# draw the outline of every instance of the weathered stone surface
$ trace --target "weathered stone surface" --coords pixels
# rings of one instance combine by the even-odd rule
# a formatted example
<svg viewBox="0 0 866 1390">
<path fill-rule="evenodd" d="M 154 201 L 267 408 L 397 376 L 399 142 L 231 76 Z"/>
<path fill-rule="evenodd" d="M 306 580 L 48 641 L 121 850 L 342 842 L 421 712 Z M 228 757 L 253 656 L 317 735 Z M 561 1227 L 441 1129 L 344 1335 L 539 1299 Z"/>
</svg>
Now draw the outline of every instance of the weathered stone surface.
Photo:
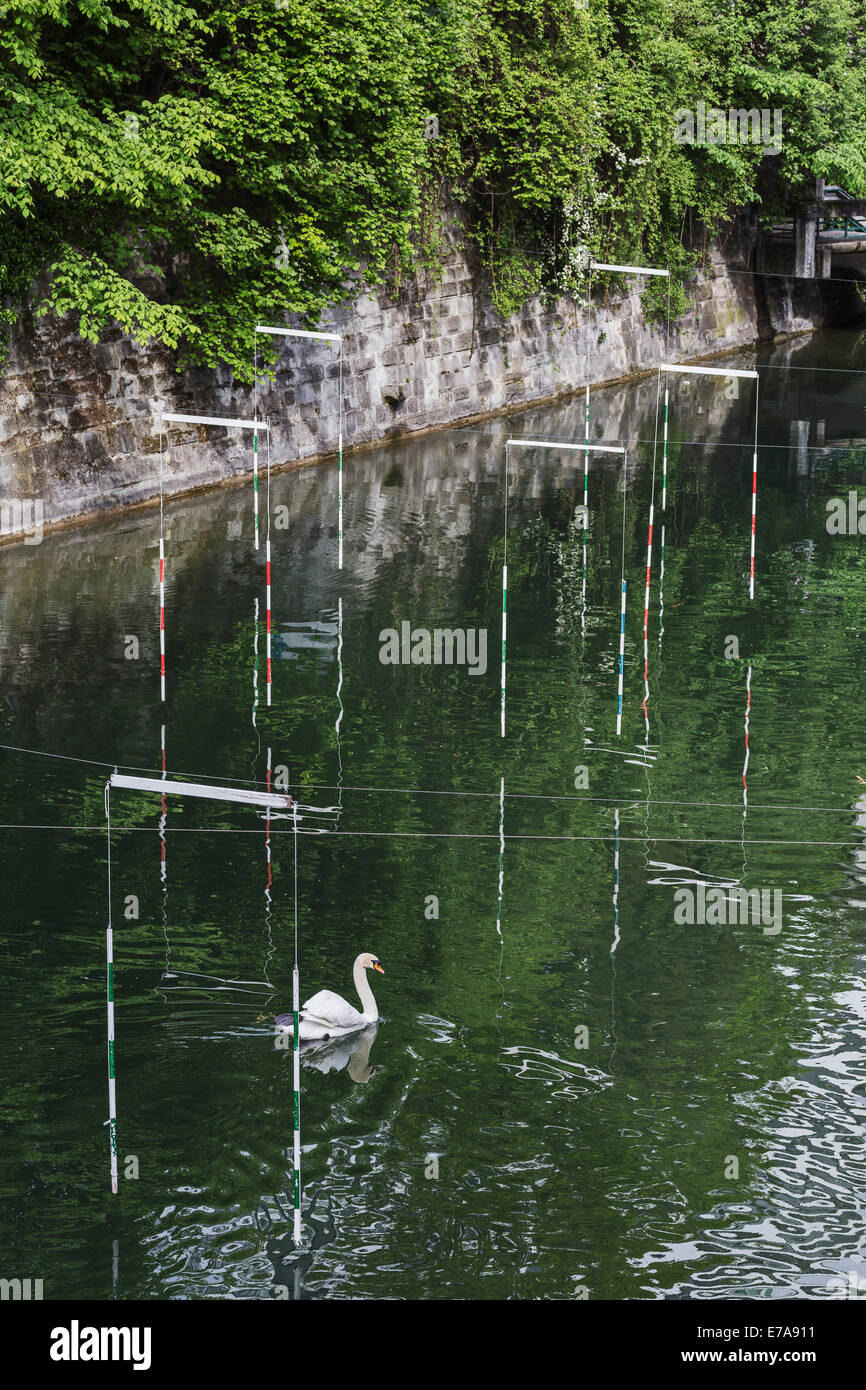
<svg viewBox="0 0 866 1390">
<path fill-rule="evenodd" d="M 674 326 L 668 343 L 664 326 L 647 324 L 639 302 L 646 283 L 634 278 L 620 299 L 608 293 L 595 300 L 591 312 L 569 299 L 531 301 L 519 313 L 504 321 L 493 308 L 488 287 L 476 281 L 454 225 L 441 283 L 403 287 L 397 295 L 365 290 L 331 312 L 327 325 L 343 335 L 343 447 L 361 446 L 404 431 L 439 426 L 579 389 L 587 379 L 597 384 L 651 369 L 668 355 L 681 360 L 730 351 L 758 338 L 753 277 L 730 269 L 744 258 L 736 236 L 708 251 L 706 266 L 688 289 L 694 307 Z M 171 353 L 137 344 L 115 327 L 95 346 L 79 337 L 75 320 L 42 318 L 16 331 L 0 388 L 0 500 L 40 498 L 46 524 L 158 496 L 161 412 L 252 417 L 253 391 L 236 383 L 227 369 L 176 372 Z M 258 411 L 271 422 L 271 460 L 277 465 L 332 455 L 337 450 L 340 364 L 333 344 L 290 341 L 282 347 L 275 382 L 259 382 Z M 252 434 L 226 430 L 184 427 L 162 437 L 165 493 L 198 489 L 252 471 Z M 769 316 L 776 332 L 795 332 L 821 324 L 824 303 L 818 283 L 802 285 L 782 276 L 766 281 Z"/>
</svg>

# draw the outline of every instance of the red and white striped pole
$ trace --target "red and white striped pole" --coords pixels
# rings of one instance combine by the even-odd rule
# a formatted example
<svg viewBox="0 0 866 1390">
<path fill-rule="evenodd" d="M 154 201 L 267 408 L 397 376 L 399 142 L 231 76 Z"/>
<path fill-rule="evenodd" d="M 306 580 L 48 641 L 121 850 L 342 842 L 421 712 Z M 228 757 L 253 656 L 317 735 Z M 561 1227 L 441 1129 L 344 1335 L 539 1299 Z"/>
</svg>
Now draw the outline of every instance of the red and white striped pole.
<svg viewBox="0 0 866 1390">
<path fill-rule="evenodd" d="M 266 808 L 266 829 L 265 842 L 266 848 L 267 882 L 265 896 L 269 905 L 271 901 L 272 873 L 271 850 L 270 804 Z M 269 745 L 267 752 L 266 787 L 267 793 L 271 792 L 271 777 L 272 751 Z"/>
<path fill-rule="evenodd" d="M 270 540 L 266 539 L 266 679 L 266 705 L 270 708 L 272 700 L 271 692 L 272 682 L 272 656 L 271 645 L 272 641 L 271 590 L 271 569 Z"/>
<path fill-rule="evenodd" d="M 166 890 L 167 869 L 166 864 L 166 843 L 165 830 L 167 819 L 167 806 L 165 792 L 161 798 L 161 815 L 159 825 L 160 848 L 161 864 L 160 874 L 164 894 Z M 166 778 L 167 773 L 166 756 L 166 741 L 165 734 L 166 726 L 162 723 L 160 732 L 161 746 L 161 765 L 163 782 Z"/>
<path fill-rule="evenodd" d="M 165 690 L 165 575 L 164 540 L 161 533 L 159 544 L 159 592 L 160 614 L 160 695 L 161 701 L 165 702 L 166 695 Z"/>
<path fill-rule="evenodd" d="M 159 558 L 160 620 L 160 664 L 161 698 L 165 702 L 165 565 L 164 542 L 163 488 L 163 426 L 170 424 L 190 424 L 200 426 L 211 426 L 229 429 L 252 429 L 254 437 L 254 466 L 256 474 L 255 499 L 256 521 L 256 547 L 258 545 L 257 439 L 259 431 L 267 434 L 269 447 L 270 436 L 268 423 L 255 418 L 251 420 L 236 418 L 194 415 L 172 412 L 162 412 L 160 426 L 160 535 Z"/>
</svg>

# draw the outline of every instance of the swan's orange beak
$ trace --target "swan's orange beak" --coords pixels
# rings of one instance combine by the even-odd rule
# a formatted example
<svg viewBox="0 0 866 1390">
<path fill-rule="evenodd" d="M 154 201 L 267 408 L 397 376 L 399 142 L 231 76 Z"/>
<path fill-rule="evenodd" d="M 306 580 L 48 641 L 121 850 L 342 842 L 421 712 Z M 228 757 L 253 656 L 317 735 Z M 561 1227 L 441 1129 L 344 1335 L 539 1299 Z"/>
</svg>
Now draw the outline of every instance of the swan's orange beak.
<svg viewBox="0 0 866 1390">
<path fill-rule="evenodd" d="M 373 962 L 373 966 L 376 971 L 383 974 L 383 976 L 385 972 L 377 960 L 376 962 Z"/>
</svg>

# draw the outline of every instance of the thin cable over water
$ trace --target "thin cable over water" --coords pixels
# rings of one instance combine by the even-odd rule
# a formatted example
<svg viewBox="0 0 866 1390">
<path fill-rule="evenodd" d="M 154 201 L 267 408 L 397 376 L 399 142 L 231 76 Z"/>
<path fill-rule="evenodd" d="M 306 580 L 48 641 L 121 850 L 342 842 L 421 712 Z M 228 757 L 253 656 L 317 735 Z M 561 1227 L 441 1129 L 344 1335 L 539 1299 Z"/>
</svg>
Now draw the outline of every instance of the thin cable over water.
<svg viewBox="0 0 866 1390">
<path fill-rule="evenodd" d="M 288 786 L 316 790 L 344 791 L 368 794 L 438 796 L 497 799 L 499 794 L 495 791 L 393 787 L 358 785 L 290 782 Z M 574 796 L 567 794 L 505 792 L 507 798 L 597 804 L 627 804 L 639 799 L 635 796 L 610 797 L 588 796 Z M 74 758 L 64 755 L 10 745 L 0 744 L 0 749 L 100 767 L 155 773 L 157 769 L 91 759 Z M 861 814 L 855 808 L 806 805 L 787 803 L 756 803 L 749 808 L 755 810 L 847 815 Z M 700 807 L 710 809 L 740 809 L 740 802 L 688 800 L 652 798 L 649 804 L 663 806 Z M 174 776 L 189 780 L 220 781 L 245 785 L 266 785 L 266 779 L 246 779 L 196 773 L 175 772 Z M 28 828 L 23 826 L 0 824 L 0 828 Z"/>
<path fill-rule="evenodd" d="M 420 831 L 326 830 L 313 828 L 297 830 L 299 835 L 307 834 L 327 838 L 354 837 L 377 838 L 418 838 L 499 840 L 499 832 L 432 832 Z M 815 840 L 784 838 L 752 839 L 744 843 L 751 845 L 864 848 L 865 829 L 863 838 L 848 840 Z M 590 834 L 581 835 L 525 834 L 504 835 L 505 840 L 521 841 L 580 842 L 612 842 L 614 835 Z M 105 825 L 0 824 L 0 829 L 39 830 L 66 832 L 104 833 Z M 266 830 L 225 827 L 172 827 L 167 834 L 199 834 L 210 835 L 229 834 L 248 835 L 267 834 Z M 662 836 L 652 833 L 648 838 L 658 843 L 740 845 L 743 838 L 682 837 Z M 114 825 L 111 833 L 158 833 L 155 827 Z M 644 834 L 639 836 L 620 836 L 620 840 L 641 843 L 647 838 Z M 292 829 L 272 830 L 270 834 L 294 834 Z"/>
</svg>

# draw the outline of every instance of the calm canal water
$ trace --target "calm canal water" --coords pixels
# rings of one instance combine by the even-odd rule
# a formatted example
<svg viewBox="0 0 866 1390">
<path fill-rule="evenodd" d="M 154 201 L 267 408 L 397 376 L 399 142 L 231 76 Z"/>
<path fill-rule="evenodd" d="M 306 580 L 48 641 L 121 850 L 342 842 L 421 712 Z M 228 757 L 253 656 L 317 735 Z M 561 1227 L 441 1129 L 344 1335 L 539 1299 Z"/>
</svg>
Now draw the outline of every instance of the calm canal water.
<svg viewBox="0 0 866 1390">
<path fill-rule="evenodd" d="M 595 438 L 629 443 L 624 545 L 628 585 L 623 736 L 615 736 L 623 503 L 621 461 L 592 458 L 586 589 L 574 509 L 583 496 L 582 455 L 514 454 L 509 503 L 508 729 L 498 736 L 504 440 L 510 435 L 581 439 L 582 399 L 368 453 L 346 463 L 346 569 L 335 570 L 335 474 L 330 466 L 274 477 L 273 503 L 285 525 L 274 531 L 274 703 L 264 708 L 264 558 L 252 553 L 248 486 L 168 506 L 168 704 L 158 705 L 157 514 L 149 509 L 0 551 L 0 742 L 83 762 L 0 751 L 5 892 L 2 928 L 2 1274 L 43 1279 L 45 1298 L 267 1298 L 594 1299 L 830 1297 L 835 1277 L 864 1276 L 866 855 L 865 539 L 827 534 L 826 499 L 866 487 L 863 379 L 841 369 L 866 368 L 866 335 L 833 331 L 761 355 L 757 593 L 747 601 L 753 383 L 672 384 L 667 512 L 657 510 L 644 718 L 642 610 L 656 402 L 655 379 L 592 393 Z M 373 981 L 383 1019 L 359 1043 L 302 1067 L 305 1242 L 290 1241 L 291 1057 L 275 1044 L 271 1017 L 292 1003 L 292 822 L 273 820 L 271 890 L 262 822 L 250 808 L 172 801 L 161 841 L 158 798 L 112 794 L 119 1136 L 121 1195 L 110 1195 L 105 1064 L 106 847 L 102 763 L 159 772 L 164 723 L 168 774 L 263 780 L 268 747 L 308 805 L 298 846 L 301 998 L 325 986 L 352 997 L 351 963 L 360 950 L 377 952 L 387 974 Z M 487 629 L 487 669 L 381 663 L 380 631 L 401 626 Z M 780 892 L 782 927 L 678 923 L 675 892 L 704 884 Z M 751 695 L 746 805 L 743 783 L 749 669 Z M 658 586 L 660 524 L 665 523 L 664 592 Z M 504 780 L 504 850 L 500 856 L 500 778 Z"/>
</svg>

